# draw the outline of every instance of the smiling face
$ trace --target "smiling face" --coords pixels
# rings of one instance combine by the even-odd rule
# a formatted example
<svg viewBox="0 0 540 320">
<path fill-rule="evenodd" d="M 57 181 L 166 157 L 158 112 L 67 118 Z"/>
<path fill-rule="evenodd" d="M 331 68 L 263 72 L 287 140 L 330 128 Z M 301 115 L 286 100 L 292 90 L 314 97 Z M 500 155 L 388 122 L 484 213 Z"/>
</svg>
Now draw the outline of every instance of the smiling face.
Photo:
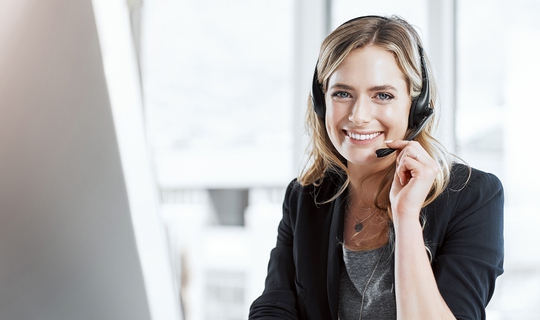
<svg viewBox="0 0 540 320">
<path fill-rule="evenodd" d="M 403 74 L 397 64 L 393 54 L 377 46 L 370 45 L 366 47 L 353 50 L 331 76 L 328 80 L 328 88 L 325 95 L 326 109 L 326 130 L 335 148 L 348 162 L 350 167 L 356 165 L 370 165 L 379 164 L 383 161 L 393 161 L 391 157 L 387 157 L 380 159 L 376 158 L 375 151 L 381 148 L 387 148 L 383 141 L 403 139 L 407 129 L 409 111 L 411 104 L 411 97 Z"/>
</svg>

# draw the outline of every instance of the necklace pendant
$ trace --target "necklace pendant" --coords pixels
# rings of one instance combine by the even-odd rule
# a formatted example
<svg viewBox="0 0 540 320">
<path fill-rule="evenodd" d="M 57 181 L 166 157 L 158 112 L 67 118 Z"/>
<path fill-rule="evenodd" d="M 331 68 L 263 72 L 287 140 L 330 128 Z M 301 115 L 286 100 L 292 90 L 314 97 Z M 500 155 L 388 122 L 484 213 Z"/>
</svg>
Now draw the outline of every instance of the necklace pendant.
<svg viewBox="0 0 540 320">
<path fill-rule="evenodd" d="M 355 230 L 356 232 L 360 232 L 363 228 L 363 227 L 362 223 L 357 223 L 355 226 Z"/>
</svg>

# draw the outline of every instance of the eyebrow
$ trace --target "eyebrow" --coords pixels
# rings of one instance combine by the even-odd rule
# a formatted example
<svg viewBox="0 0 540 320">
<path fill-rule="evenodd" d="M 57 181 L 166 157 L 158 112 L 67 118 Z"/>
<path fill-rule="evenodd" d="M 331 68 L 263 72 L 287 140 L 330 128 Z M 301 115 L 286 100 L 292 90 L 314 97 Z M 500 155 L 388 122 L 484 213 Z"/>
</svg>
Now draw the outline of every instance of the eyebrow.
<svg viewBox="0 0 540 320">
<path fill-rule="evenodd" d="M 368 91 L 385 91 L 390 90 L 397 91 L 397 89 L 391 85 L 387 84 L 383 85 L 375 86 L 369 88 Z M 331 89 L 337 88 L 338 89 L 353 90 L 354 88 L 348 85 L 339 83 L 337 83 L 332 86 L 331 85 Z"/>
<path fill-rule="evenodd" d="M 374 87 L 369 88 L 369 91 L 385 91 L 390 90 L 397 91 L 397 89 L 396 88 L 392 86 L 387 84 L 387 85 L 374 86 Z"/>
<path fill-rule="evenodd" d="M 337 84 L 332 85 L 330 89 L 335 89 L 333 88 L 342 89 L 349 90 L 353 90 L 353 86 L 352 88 L 351 86 L 339 83 L 335 83 Z"/>
</svg>

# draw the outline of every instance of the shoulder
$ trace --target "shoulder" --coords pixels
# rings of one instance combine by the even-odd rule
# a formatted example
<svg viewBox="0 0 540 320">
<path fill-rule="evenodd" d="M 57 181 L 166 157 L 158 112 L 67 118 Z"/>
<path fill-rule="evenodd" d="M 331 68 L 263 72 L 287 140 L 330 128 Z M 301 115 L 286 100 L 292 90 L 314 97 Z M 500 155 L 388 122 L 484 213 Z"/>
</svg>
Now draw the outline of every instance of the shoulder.
<svg viewBox="0 0 540 320">
<path fill-rule="evenodd" d="M 446 192 L 449 197 L 454 199 L 456 203 L 461 209 L 465 209 L 464 206 L 470 207 L 476 205 L 480 206 L 496 198 L 503 198 L 503 186 L 498 177 L 491 173 L 489 173 L 461 164 L 456 163 L 452 167 L 449 179 L 449 183 Z"/>
<path fill-rule="evenodd" d="M 430 232 L 433 237 L 465 227 L 469 227 L 473 225 L 486 227 L 486 230 L 490 230 L 499 229 L 503 224 L 504 195 L 502 183 L 494 174 L 489 173 L 461 164 L 454 164 L 451 171 L 447 188 L 439 195 L 436 200 L 425 208 L 426 214 L 427 222 L 431 227 Z"/>
<path fill-rule="evenodd" d="M 476 223 L 473 221 L 496 221 L 498 224 L 503 218 L 504 196 L 503 185 L 496 175 L 467 166 L 463 164 L 455 163 L 452 167 L 449 178 L 448 186 L 434 201 L 425 208 L 427 222 L 434 228 L 433 233 L 438 233 L 444 230 L 448 231 L 454 226 L 465 222 L 472 223 Z"/>
<path fill-rule="evenodd" d="M 458 190 L 464 188 L 472 189 L 485 188 L 502 189 L 502 184 L 498 177 L 491 173 L 488 173 L 460 163 L 454 163 L 451 170 L 449 178 L 449 183 L 448 187 L 450 191 L 454 190 Z"/>
</svg>

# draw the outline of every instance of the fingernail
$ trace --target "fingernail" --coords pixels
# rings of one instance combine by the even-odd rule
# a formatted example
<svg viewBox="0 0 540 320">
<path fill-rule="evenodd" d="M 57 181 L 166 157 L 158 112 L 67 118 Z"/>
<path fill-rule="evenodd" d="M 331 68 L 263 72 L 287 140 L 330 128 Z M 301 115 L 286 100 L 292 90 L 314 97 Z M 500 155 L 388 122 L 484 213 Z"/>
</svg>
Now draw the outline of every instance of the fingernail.
<svg viewBox="0 0 540 320">
<path fill-rule="evenodd" d="M 384 143 L 391 143 L 394 141 L 392 140 L 388 140 L 384 141 Z"/>
</svg>

